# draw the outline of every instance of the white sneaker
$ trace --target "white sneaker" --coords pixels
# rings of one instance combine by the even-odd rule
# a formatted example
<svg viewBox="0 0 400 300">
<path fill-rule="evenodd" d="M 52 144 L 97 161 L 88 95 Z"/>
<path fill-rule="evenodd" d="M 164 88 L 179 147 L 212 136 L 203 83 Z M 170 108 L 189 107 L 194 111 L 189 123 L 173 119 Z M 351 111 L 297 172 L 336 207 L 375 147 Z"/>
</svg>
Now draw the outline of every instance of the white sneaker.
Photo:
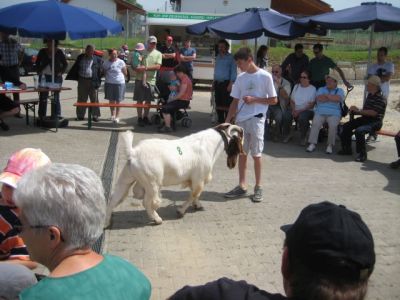
<svg viewBox="0 0 400 300">
<path fill-rule="evenodd" d="M 108 119 L 113 122 L 114 122 L 115 118 L 116 117 L 112 116 Z"/>
<path fill-rule="evenodd" d="M 119 118 L 115 118 L 114 121 L 114 123 L 118 124 L 120 122 Z"/>
<path fill-rule="evenodd" d="M 306 151 L 309 152 L 313 152 L 314 151 L 316 147 L 314 143 L 313 145 L 312 143 L 307 147 Z"/>
<path fill-rule="evenodd" d="M 325 152 L 327 154 L 332 154 L 333 150 L 332 147 L 333 149 L 332 145 L 328 144 L 328 145 Z"/>
</svg>

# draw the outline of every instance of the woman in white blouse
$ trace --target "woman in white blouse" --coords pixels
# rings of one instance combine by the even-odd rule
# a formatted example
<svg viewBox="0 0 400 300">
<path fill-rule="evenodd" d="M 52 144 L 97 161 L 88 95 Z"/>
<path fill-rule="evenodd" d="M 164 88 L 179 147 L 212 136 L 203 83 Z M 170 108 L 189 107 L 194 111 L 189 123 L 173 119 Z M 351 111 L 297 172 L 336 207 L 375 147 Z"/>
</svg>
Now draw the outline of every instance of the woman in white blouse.
<svg viewBox="0 0 400 300">
<path fill-rule="evenodd" d="M 304 146 L 306 143 L 306 135 L 308 130 L 310 126 L 310 120 L 312 120 L 314 114 L 313 109 L 315 104 L 316 88 L 310 84 L 310 73 L 307 71 L 303 71 L 300 76 L 300 83 L 296 84 L 293 89 L 291 96 L 290 104 L 293 118 L 297 120 L 300 132 L 300 144 Z M 285 138 L 284 142 L 287 142 L 291 139 L 292 135 L 290 134 Z"/>
</svg>

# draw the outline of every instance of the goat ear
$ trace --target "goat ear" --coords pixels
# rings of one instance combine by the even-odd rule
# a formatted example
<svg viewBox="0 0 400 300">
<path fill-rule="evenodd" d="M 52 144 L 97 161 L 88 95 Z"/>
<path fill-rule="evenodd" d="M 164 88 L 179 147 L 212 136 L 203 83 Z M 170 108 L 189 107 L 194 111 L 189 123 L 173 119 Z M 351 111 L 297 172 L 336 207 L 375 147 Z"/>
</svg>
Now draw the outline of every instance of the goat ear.
<svg viewBox="0 0 400 300">
<path fill-rule="evenodd" d="M 231 124 L 227 123 L 224 123 L 220 124 L 213 128 L 225 131 Z"/>
</svg>

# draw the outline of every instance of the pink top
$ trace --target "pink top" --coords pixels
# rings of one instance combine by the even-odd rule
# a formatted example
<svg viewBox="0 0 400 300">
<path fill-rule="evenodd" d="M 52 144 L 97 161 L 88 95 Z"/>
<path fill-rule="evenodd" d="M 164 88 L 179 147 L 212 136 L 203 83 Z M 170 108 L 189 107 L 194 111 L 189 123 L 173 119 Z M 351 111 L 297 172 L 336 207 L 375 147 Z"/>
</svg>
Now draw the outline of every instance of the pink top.
<svg viewBox="0 0 400 300">
<path fill-rule="evenodd" d="M 179 80 L 181 81 L 181 86 L 184 84 L 186 84 L 186 90 L 185 92 L 179 100 L 185 100 L 189 101 L 192 99 L 193 89 L 192 82 L 189 77 L 185 74 L 183 78 Z"/>
</svg>

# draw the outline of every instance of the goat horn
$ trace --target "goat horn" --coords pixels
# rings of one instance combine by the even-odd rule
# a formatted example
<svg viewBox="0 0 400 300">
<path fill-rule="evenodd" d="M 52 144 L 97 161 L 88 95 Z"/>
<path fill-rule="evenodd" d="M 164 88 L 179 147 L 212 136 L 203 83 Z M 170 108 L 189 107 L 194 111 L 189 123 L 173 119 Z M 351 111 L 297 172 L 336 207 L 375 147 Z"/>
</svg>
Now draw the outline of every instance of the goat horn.
<svg viewBox="0 0 400 300">
<path fill-rule="evenodd" d="M 237 132 L 239 133 L 240 137 L 243 137 L 243 128 L 240 127 L 236 125 L 231 125 L 227 130 L 227 134 L 230 138 L 231 137 L 231 133 L 236 131 Z"/>
</svg>

